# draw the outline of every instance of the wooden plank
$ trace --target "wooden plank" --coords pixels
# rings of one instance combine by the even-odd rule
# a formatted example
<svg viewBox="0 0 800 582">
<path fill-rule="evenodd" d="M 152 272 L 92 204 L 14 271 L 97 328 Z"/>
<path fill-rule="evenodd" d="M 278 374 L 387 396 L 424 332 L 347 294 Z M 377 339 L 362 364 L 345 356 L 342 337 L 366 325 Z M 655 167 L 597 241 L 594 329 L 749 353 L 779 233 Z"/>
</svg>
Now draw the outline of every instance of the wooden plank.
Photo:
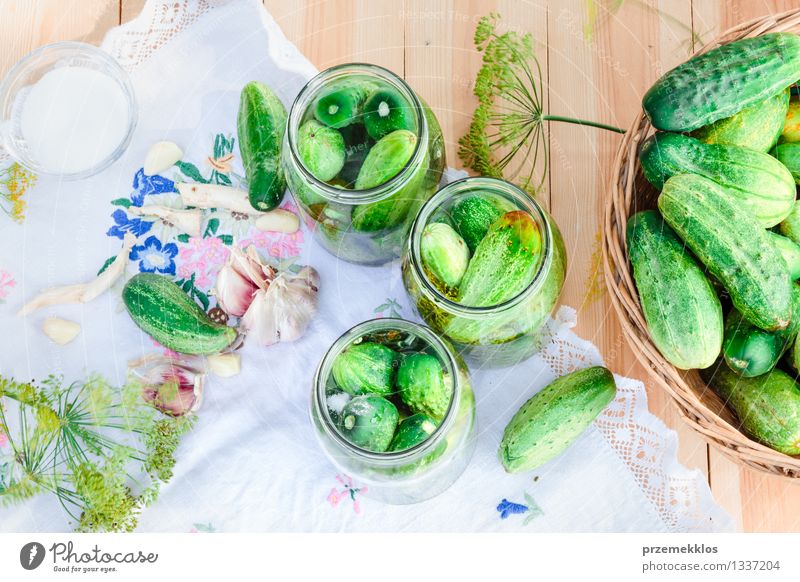
<svg viewBox="0 0 800 582">
<path fill-rule="evenodd" d="M 27 0 L 0 0 L 0 36 L 3 40 L 3 50 L 0 54 L 0 76 L 5 74 L 10 67 L 23 56 L 39 46 L 57 41 L 74 40 L 95 44 L 100 44 L 107 30 L 119 23 L 119 0 L 41 0 L 34 2 Z"/>
<path fill-rule="evenodd" d="M 587 11 L 587 3 L 582 0 L 571 0 L 552 5 L 549 17 L 549 63 L 550 113 L 592 120 L 627 128 L 640 108 L 641 96 L 660 74 L 686 58 L 686 43 L 691 37 L 691 28 L 680 23 L 690 22 L 690 1 L 664 2 L 660 5 L 644 3 L 626 3 L 616 12 L 607 12 L 598 1 L 594 15 Z M 561 301 L 579 310 L 577 333 L 595 343 L 613 371 L 645 381 L 650 409 L 679 434 L 679 459 L 690 468 L 696 468 L 707 474 L 707 444 L 681 421 L 677 409 L 665 392 L 652 381 L 629 348 L 620 328 L 604 287 L 600 246 L 600 220 L 612 163 L 619 141 L 617 133 L 561 123 L 550 123 L 551 152 L 550 191 L 552 213 L 563 231 L 571 263 Z"/>
<path fill-rule="evenodd" d="M 800 484 L 743 468 L 711 447 L 710 452 L 712 492 L 719 503 L 737 520 L 740 527 L 746 531 L 800 531 Z M 695 32 L 703 35 L 703 41 L 711 41 L 725 31 L 739 23 L 770 14 L 775 14 L 797 7 L 797 3 L 790 0 L 762 0 L 758 2 L 743 0 L 719 0 L 713 1 L 694 2 L 692 19 Z"/>
</svg>

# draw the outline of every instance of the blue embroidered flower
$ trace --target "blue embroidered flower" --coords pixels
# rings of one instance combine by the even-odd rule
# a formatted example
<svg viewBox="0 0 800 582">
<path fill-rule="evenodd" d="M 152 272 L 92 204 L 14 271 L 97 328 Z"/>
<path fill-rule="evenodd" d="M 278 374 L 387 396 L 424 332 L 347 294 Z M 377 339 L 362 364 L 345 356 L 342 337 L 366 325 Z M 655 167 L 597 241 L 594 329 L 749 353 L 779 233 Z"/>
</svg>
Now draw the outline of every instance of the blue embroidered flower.
<svg viewBox="0 0 800 582">
<path fill-rule="evenodd" d="M 498 505 L 496 508 L 500 515 L 501 519 L 506 519 L 509 515 L 514 514 L 521 514 L 526 512 L 530 509 L 525 505 L 511 502 L 504 498 Z"/>
<path fill-rule="evenodd" d="M 141 167 L 134 177 L 133 184 L 135 191 L 131 194 L 130 199 L 134 206 L 143 206 L 145 196 L 150 195 L 167 193 L 176 191 L 175 185 L 173 181 L 159 175 L 153 175 L 149 176 L 145 175 Z"/>
<path fill-rule="evenodd" d="M 140 272 L 158 273 L 174 275 L 176 271 L 176 267 L 174 259 L 178 252 L 177 244 L 173 243 L 162 244 L 156 236 L 151 236 L 146 239 L 142 245 L 135 245 L 132 249 L 130 255 L 130 259 L 134 261 L 140 260 L 139 267 Z"/>
<path fill-rule="evenodd" d="M 127 231 L 138 237 L 146 233 L 151 229 L 153 222 L 143 220 L 139 218 L 135 218 L 131 219 L 123 209 L 116 209 L 112 215 L 113 220 L 116 224 L 107 231 L 107 236 L 116 237 L 122 239 Z"/>
</svg>

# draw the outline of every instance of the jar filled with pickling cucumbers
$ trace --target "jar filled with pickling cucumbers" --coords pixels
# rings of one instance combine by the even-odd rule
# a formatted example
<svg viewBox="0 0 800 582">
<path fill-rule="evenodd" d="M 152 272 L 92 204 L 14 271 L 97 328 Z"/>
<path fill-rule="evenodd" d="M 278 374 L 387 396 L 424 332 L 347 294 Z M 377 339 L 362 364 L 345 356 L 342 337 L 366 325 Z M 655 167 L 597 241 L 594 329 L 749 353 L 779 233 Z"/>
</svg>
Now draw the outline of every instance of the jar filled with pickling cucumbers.
<svg viewBox="0 0 800 582">
<path fill-rule="evenodd" d="M 449 487 L 465 469 L 474 450 L 476 429 L 475 404 L 467 368 L 455 350 L 427 327 L 400 319 L 384 318 L 363 322 L 342 335 L 325 354 L 316 372 L 312 390 L 310 414 L 319 442 L 333 463 L 367 489 L 367 495 L 391 504 L 415 503 L 434 497 Z"/>
<path fill-rule="evenodd" d="M 412 220 L 421 206 L 437 189 L 445 163 L 445 152 L 440 125 L 430 110 L 402 79 L 384 68 L 367 64 L 348 64 L 331 68 L 314 77 L 300 92 L 290 110 L 282 157 L 282 162 L 288 185 L 309 227 L 323 246 L 339 258 L 359 264 L 378 265 L 399 257 Z"/>
<path fill-rule="evenodd" d="M 402 268 L 404 285 L 421 318 L 436 332 L 449 340 L 470 363 L 488 367 L 498 367 L 512 365 L 532 355 L 541 348 L 541 329 L 556 304 L 564 282 L 566 269 L 566 252 L 558 226 L 541 206 L 525 192 L 508 182 L 491 178 L 475 177 L 456 181 L 444 187 L 423 205 L 413 224 L 404 255 Z"/>
</svg>

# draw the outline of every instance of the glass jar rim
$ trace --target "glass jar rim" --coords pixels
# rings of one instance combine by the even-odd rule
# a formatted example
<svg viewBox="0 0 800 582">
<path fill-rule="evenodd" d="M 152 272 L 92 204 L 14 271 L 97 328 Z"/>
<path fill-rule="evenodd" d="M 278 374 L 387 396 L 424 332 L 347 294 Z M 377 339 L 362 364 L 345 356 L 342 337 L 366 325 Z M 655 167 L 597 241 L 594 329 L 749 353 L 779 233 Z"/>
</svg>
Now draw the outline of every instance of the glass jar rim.
<svg viewBox="0 0 800 582">
<path fill-rule="evenodd" d="M 331 67 L 321 72 L 308 81 L 300 91 L 291 106 L 286 127 L 286 139 L 293 162 L 304 179 L 318 189 L 320 194 L 331 201 L 346 204 L 363 204 L 377 202 L 387 197 L 410 180 L 414 169 L 422 162 L 427 146 L 429 128 L 424 113 L 422 103 L 416 94 L 404 80 L 393 72 L 378 65 L 367 63 L 347 63 Z M 382 184 L 363 190 L 352 190 L 336 187 L 318 179 L 311 173 L 302 161 L 297 148 L 297 134 L 303 116 L 322 88 L 333 79 L 358 73 L 376 75 L 399 91 L 415 110 L 417 121 L 417 142 L 411 157 L 404 167 L 394 176 Z"/>
<path fill-rule="evenodd" d="M 47 53 L 60 52 L 82 54 L 99 59 L 113 71 L 112 77 L 120 86 L 128 102 L 129 108 L 128 127 L 124 137 L 112 152 L 94 166 L 74 172 L 63 173 L 41 166 L 14 147 L 9 145 L 5 139 L 2 140 L 4 146 L 15 160 L 37 174 L 57 177 L 64 180 L 75 180 L 90 177 L 104 170 L 120 158 L 129 145 L 138 122 L 138 104 L 129 74 L 108 52 L 92 44 L 76 41 L 59 41 L 41 46 L 22 57 L 6 74 L 0 83 L 0 109 L 4 118 L 6 107 L 14 104 L 6 104 L 15 83 L 26 71 Z"/>
<path fill-rule="evenodd" d="M 393 464 L 399 461 L 414 461 L 438 445 L 455 422 L 460 405 L 461 395 L 457 389 L 459 368 L 451 349 L 429 328 L 421 324 L 398 318 L 374 318 L 357 324 L 345 332 L 330 346 L 317 368 L 313 379 L 312 411 L 322 420 L 321 424 L 326 434 L 347 451 L 377 464 Z M 331 373 L 331 368 L 334 360 L 354 339 L 383 328 L 388 329 L 399 329 L 414 334 L 434 348 L 446 367 L 445 372 L 451 378 L 452 394 L 447 411 L 433 433 L 425 440 L 409 448 L 391 452 L 377 452 L 368 450 L 351 443 L 335 427 L 327 406 L 325 391 L 327 380 Z"/>
<path fill-rule="evenodd" d="M 479 176 L 470 176 L 449 183 L 441 188 L 423 204 L 413 222 L 408 239 L 408 255 L 411 266 L 415 274 L 427 291 L 434 295 L 435 300 L 443 303 L 450 311 L 463 316 L 482 314 L 494 314 L 516 306 L 538 291 L 544 282 L 553 262 L 553 233 L 549 222 L 541 205 L 525 191 L 513 184 L 502 179 Z M 420 244 L 422 232 L 431 216 L 441 205 L 444 200 L 453 195 L 474 190 L 481 190 L 510 195 L 528 211 L 537 223 L 543 235 L 543 245 L 544 257 L 530 283 L 516 295 L 500 303 L 488 306 L 470 306 L 461 304 L 446 296 L 429 280 L 422 267 Z"/>
</svg>

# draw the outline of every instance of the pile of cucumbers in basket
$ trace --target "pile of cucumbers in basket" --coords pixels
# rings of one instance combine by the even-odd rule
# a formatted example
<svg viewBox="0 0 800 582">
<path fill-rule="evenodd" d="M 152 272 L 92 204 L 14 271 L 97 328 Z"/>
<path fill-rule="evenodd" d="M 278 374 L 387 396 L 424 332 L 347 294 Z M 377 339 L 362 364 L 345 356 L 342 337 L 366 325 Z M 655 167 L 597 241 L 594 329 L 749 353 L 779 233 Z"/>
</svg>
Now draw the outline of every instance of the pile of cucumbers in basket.
<svg viewBox="0 0 800 582">
<path fill-rule="evenodd" d="M 688 61 L 661 77 L 643 97 L 643 108 L 657 131 L 642 144 L 638 158 L 645 178 L 659 191 L 658 209 L 635 213 L 627 224 L 627 249 L 650 337 L 665 359 L 679 369 L 699 369 L 702 377 L 737 416 L 742 430 L 756 440 L 787 455 L 800 455 L 800 341 L 796 341 L 800 327 L 800 204 L 795 204 L 800 180 L 800 102 L 792 89 L 800 79 L 800 35 L 775 33 L 729 43 Z"/>
</svg>

